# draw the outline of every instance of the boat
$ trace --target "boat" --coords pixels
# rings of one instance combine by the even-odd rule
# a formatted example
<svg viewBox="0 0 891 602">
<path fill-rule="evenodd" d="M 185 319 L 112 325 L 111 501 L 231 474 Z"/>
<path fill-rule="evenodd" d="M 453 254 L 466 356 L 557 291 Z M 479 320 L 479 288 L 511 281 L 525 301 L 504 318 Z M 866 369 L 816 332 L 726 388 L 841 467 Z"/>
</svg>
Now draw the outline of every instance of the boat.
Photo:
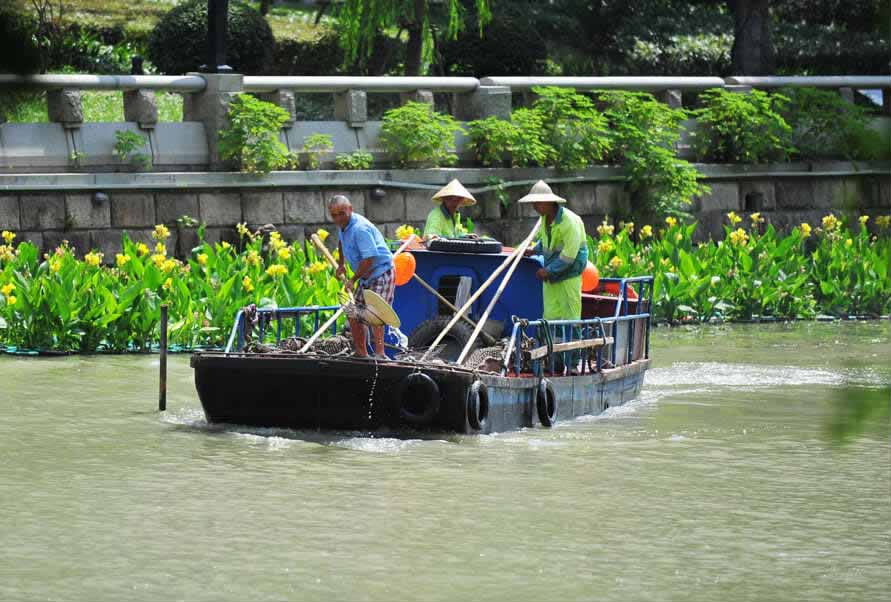
<svg viewBox="0 0 891 602">
<path fill-rule="evenodd" d="M 396 344 L 400 337 L 388 335 L 388 359 L 358 358 L 343 351 L 295 351 L 308 335 L 339 310 L 339 306 L 239 310 L 224 351 L 199 351 L 190 358 L 198 394 L 208 422 L 291 429 L 401 433 L 418 431 L 481 434 L 554 424 L 624 404 L 638 397 L 650 362 L 649 349 L 653 287 L 652 276 L 601 280 L 599 289 L 591 294 L 583 293 L 581 320 L 542 321 L 541 285 L 534 276 L 541 263 L 535 258 L 523 258 L 485 322 L 482 339 L 470 362 L 454 362 L 473 329 L 459 320 L 431 355 L 413 349 L 427 350 L 447 322 L 455 320 L 454 313 L 513 251 L 500 245 L 479 253 L 459 244 L 432 249 L 419 246 L 411 250 L 416 266 L 414 279 L 397 289 L 393 304 L 409 342 L 408 351 Z M 496 295 L 487 288 L 471 306 L 466 323 L 477 321 Z M 335 323 L 321 343 L 347 340 Z"/>
</svg>

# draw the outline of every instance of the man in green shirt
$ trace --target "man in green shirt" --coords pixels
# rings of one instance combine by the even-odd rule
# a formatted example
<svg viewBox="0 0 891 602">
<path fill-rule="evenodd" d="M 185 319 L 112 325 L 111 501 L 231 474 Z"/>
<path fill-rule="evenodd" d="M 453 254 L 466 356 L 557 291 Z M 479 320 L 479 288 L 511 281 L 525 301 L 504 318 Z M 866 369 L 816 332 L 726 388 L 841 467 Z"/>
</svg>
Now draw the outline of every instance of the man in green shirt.
<svg viewBox="0 0 891 602">
<path fill-rule="evenodd" d="M 462 227 L 459 211 L 459 207 L 474 205 L 477 201 L 461 184 L 457 179 L 454 179 L 432 196 L 432 201 L 438 205 L 432 209 L 427 218 L 423 234 L 425 240 L 431 240 L 438 237 L 453 238 L 466 233 Z"/>
<path fill-rule="evenodd" d="M 537 271 L 536 275 L 543 283 L 544 320 L 581 320 L 581 275 L 586 265 L 588 257 L 587 239 L 583 222 L 579 216 L 564 206 L 566 200 L 556 195 L 544 181 L 538 181 L 527 195 L 520 199 L 519 203 L 532 203 L 535 210 L 542 217 L 536 245 L 527 251 L 527 255 L 543 255 L 543 267 Z"/>
</svg>

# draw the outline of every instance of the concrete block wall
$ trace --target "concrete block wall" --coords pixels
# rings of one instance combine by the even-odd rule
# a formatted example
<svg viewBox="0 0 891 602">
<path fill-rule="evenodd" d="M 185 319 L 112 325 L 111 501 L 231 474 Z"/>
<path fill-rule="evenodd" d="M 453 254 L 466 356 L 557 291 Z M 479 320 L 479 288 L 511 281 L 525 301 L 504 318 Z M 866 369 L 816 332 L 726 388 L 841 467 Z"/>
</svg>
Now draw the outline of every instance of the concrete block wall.
<svg viewBox="0 0 891 602">
<path fill-rule="evenodd" d="M 393 238 L 398 227 L 405 223 L 422 228 L 433 203 L 429 200 L 436 188 L 456 176 L 471 189 L 484 187 L 493 170 L 422 170 L 400 173 L 381 172 L 375 184 L 352 182 L 343 172 L 330 172 L 317 181 L 263 188 L 245 179 L 241 187 L 236 180 L 216 188 L 200 185 L 200 174 L 190 174 L 191 184 L 168 188 L 119 187 L 97 196 L 93 190 L 58 190 L 8 192 L 0 182 L 0 229 L 17 231 L 17 241 L 30 240 L 46 251 L 66 240 L 82 254 L 92 248 L 104 252 L 106 261 L 113 261 L 124 232 L 134 240 L 150 243 L 153 226 L 161 222 L 170 226 L 172 237 L 167 246 L 182 257 L 198 244 L 197 229 L 178 226 L 177 219 L 186 215 L 206 225 L 206 241 L 238 242 L 235 224 L 245 222 L 253 229 L 272 223 L 288 240 L 302 241 L 319 227 L 331 228 L 325 202 L 336 193 L 349 196 L 356 211 L 378 224 L 385 235 Z M 891 214 L 891 169 L 886 176 L 879 168 L 857 176 L 850 165 L 836 165 L 838 175 L 801 176 L 801 167 L 784 166 L 749 177 L 734 177 L 724 168 L 704 169 L 711 192 L 696 199 L 689 210 L 700 223 L 697 233 L 700 239 L 722 238 L 727 212 L 734 211 L 745 219 L 756 211 L 782 232 L 806 221 L 816 226 L 828 211 L 877 216 Z M 616 221 L 630 215 L 632 201 L 625 186 L 611 171 L 602 169 L 586 180 L 559 182 L 560 174 L 535 171 L 518 175 L 524 178 L 552 177 L 555 192 L 568 199 L 568 206 L 582 216 L 590 235 L 604 218 Z M 462 212 L 474 221 L 478 233 L 490 234 L 508 244 L 519 242 L 531 228 L 537 216 L 531 206 L 515 203 L 529 189 L 528 185 L 505 187 L 506 204 L 493 191 L 477 193 L 478 203 Z M 418 189 L 407 188 L 405 180 L 414 175 Z M 388 179 L 401 180 L 400 187 L 387 185 Z"/>
</svg>

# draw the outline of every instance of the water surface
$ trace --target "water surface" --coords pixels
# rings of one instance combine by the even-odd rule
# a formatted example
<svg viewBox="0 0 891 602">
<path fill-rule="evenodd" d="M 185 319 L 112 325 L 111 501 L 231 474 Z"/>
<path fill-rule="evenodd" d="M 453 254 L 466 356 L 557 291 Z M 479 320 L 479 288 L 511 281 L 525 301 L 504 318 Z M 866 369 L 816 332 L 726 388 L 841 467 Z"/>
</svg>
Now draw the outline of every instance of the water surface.
<svg viewBox="0 0 891 602">
<path fill-rule="evenodd" d="M 889 322 L 658 329 L 651 340 L 655 361 L 639 401 L 603 414 L 557 425 L 480 437 L 449 436 L 431 440 L 404 440 L 206 425 L 196 396 L 186 355 L 171 357 L 168 413 L 156 414 L 158 356 L 77 357 L 53 359 L 0 358 L 0 542 L 0 600 L 705 600 L 891 600 L 891 451 L 886 424 L 873 424 L 846 446 L 834 446 L 826 435 L 827 425 L 849 391 L 891 386 Z"/>
</svg>

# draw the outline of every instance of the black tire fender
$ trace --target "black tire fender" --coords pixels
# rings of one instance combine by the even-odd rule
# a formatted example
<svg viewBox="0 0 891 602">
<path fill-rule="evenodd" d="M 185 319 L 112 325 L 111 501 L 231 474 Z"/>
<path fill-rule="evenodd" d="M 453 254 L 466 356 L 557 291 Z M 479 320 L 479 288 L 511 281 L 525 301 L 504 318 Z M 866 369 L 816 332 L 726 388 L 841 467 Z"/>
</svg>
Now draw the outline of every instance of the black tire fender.
<svg viewBox="0 0 891 602">
<path fill-rule="evenodd" d="M 409 334 L 409 348 L 414 349 L 425 349 L 430 346 L 440 333 L 451 320 L 451 316 L 439 316 L 422 322 Z M 442 341 L 448 348 L 447 352 L 443 354 L 442 359 L 449 360 L 457 359 L 459 352 L 472 337 L 473 329 L 463 322 L 457 321 L 452 327 Z M 472 348 L 471 352 L 482 344 L 478 337 Z"/>
<path fill-rule="evenodd" d="M 536 408 L 539 419 L 542 425 L 546 427 L 551 427 L 557 420 L 557 401 L 552 383 L 547 379 L 542 379 L 538 386 L 536 394 Z"/>
<path fill-rule="evenodd" d="M 468 392 L 466 405 L 467 417 L 469 425 L 475 430 L 479 431 L 484 430 L 487 425 L 489 406 L 488 390 L 486 384 L 479 380 L 475 380 L 472 384 Z"/>
<path fill-rule="evenodd" d="M 430 424 L 439 412 L 441 402 L 439 385 L 429 376 L 420 372 L 415 372 L 408 375 L 401 380 L 397 389 L 397 397 L 399 404 L 400 418 L 407 423 L 418 426 L 422 426 Z"/>
</svg>

